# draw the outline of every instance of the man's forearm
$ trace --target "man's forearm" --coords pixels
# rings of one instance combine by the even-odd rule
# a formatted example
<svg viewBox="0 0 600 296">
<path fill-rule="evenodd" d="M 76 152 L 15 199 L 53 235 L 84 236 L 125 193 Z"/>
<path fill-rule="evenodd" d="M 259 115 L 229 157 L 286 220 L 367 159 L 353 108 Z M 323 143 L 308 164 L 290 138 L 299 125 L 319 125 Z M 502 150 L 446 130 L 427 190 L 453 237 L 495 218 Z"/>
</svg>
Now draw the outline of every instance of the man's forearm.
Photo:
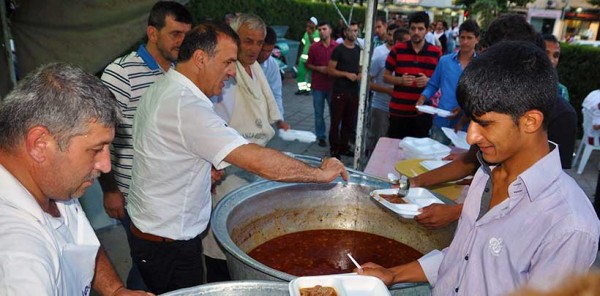
<svg viewBox="0 0 600 296">
<path fill-rule="evenodd" d="M 349 74 L 350 72 L 341 71 L 331 67 L 329 67 L 327 71 L 329 76 L 336 77 L 345 78 L 348 72 Z"/>
<path fill-rule="evenodd" d="M 93 281 L 93 288 L 102 295 L 114 295 L 117 290 L 124 288 L 124 284 L 119 277 L 103 248 L 100 247 L 96 258 L 95 275 Z"/>
<path fill-rule="evenodd" d="M 384 74 L 383 78 L 384 82 L 389 84 L 396 85 L 400 85 L 402 84 L 400 78 L 402 77 L 397 77 L 392 74 L 388 72 L 389 73 L 384 72 Z"/>
<path fill-rule="evenodd" d="M 417 176 L 410 181 L 416 186 L 421 187 L 431 186 L 461 179 L 474 173 L 479 166 L 475 155 L 476 153 L 473 147 L 469 151 L 462 154 L 451 162 L 441 167 Z"/>
<path fill-rule="evenodd" d="M 427 278 L 421 266 L 418 261 L 414 261 L 407 264 L 402 265 L 390 268 L 394 275 L 393 283 L 410 283 L 423 282 L 427 282 Z"/>
<path fill-rule="evenodd" d="M 391 94 L 393 88 L 390 87 L 386 85 L 380 84 L 374 82 L 370 82 L 372 83 L 369 83 L 369 87 L 372 91 L 376 91 L 377 92 Z"/>
<path fill-rule="evenodd" d="M 305 65 L 307 68 L 313 71 L 324 73 L 327 73 L 327 66 L 318 66 L 311 64 L 308 63 L 308 61 Z"/>
<path fill-rule="evenodd" d="M 264 148 L 254 144 L 247 144 L 234 149 L 224 160 L 228 162 L 248 171 L 258 175 L 266 179 L 283 182 L 320 182 L 324 181 L 323 175 L 321 169 L 316 167 L 311 167 L 303 162 L 287 156 L 281 152 L 268 148 Z"/>
</svg>

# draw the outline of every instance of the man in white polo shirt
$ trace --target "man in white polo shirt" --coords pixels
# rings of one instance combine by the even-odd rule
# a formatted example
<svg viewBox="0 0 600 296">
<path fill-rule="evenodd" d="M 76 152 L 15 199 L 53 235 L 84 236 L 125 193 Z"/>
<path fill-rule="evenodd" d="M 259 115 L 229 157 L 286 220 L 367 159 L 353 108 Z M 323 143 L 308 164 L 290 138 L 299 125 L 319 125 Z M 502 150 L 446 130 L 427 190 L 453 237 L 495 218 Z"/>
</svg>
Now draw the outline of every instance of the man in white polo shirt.
<svg viewBox="0 0 600 296">
<path fill-rule="evenodd" d="M 114 97 L 99 79 L 77 68 L 64 64 L 50 64 L 37 69 L 24 78 L 19 84 L 4 100 L 0 108 L 0 295 L 88 295 L 92 287 L 102 295 L 145 295 L 145 293 L 126 290 L 99 242 L 77 199 L 81 196 L 99 174 L 110 171 L 109 145 L 114 136 L 114 129 L 118 116 L 118 111 Z"/>
<path fill-rule="evenodd" d="M 133 235 L 130 245 L 133 259 L 137 263 L 145 282 L 151 291 L 160 293 L 201 284 L 203 276 L 201 234 L 207 227 L 211 210 L 211 166 L 221 170 L 230 163 L 267 179 L 285 182 L 330 182 L 340 175 L 346 180 L 348 175 L 341 162 L 330 158 L 324 160 L 319 168 L 312 167 L 274 150 L 249 143 L 216 114 L 208 97 L 220 94 L 225 80 L 235 75 L 235 65 L 240 41 L 236 33 L 226 25 L 205 23 L 191 30 L 186 36 L 180 48 L 177 66 L 149 88 L 139 106 L 134 123 L 134 165 L 128 205 L 128 210 L 132 220 L 131 230 Z"/>
</svg>

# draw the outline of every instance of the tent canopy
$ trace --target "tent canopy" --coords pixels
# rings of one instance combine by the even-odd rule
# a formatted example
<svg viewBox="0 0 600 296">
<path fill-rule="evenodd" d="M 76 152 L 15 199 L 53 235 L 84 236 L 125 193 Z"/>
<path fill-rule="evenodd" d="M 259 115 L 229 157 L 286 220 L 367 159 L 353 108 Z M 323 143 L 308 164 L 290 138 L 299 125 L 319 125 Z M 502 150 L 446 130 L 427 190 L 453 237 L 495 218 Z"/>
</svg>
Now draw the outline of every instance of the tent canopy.
<svg viewBox="0 0 600 296">
<path fill-rule="evenodd" d="M 16 7 L 9 19 L 11 35 L 14 40 L 17 60 L 17 74 L 22 77 L 40 65 L 51 62 L 66 62 L 77 65 L 91 73 L 97 73 L 116 58 L 145 36 L 149 11 L 156 0 L 97 0 L 75 1 L 47 0 L 30 0 L 26 1 L 15 1 Z M 2 70 L 0 76 L 0 95 L 4 96 L 11 88 L 7 70 Z M 0 69 L 7 69 L 8 62 L 6 56 L 2 55 Z M 189 1 L 179 0 L 177 2 L 184 4 Z"/>
</svg>

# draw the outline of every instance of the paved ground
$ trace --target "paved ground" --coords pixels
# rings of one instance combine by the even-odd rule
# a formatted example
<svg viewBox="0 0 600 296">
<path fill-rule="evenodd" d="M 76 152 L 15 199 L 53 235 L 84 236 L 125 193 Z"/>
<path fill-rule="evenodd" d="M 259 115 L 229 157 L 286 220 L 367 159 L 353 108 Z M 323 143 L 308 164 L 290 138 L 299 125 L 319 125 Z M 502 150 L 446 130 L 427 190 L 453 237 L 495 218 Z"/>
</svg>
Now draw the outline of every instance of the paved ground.
<svg viewBox="0 0 600 296">
<path fill-rule="evenodd" d="M 296 87 L 294 79 L 286 79 L 284 82 L 284 97 L 285 119 L 291 125 L 293 129 L 314 131 L 314 123 L 312 101 L 312 96 L 295 96 Z M 98 235 L 122 278 L 125 278 L 127 272 L 130 264 L 129 251 L 124 232 L 120 226 L 99 230 Z M 590 159 L 582 175 L 576 174 L 574 169 L 566 170 L 577 182 L 583 189 L 592 201 L 595 190 L 598 171 L 598 162 L 600 159 L 600 153 L 595 152 Z M 276 137 L 268 145 L 281 151 L 288 151 L 294 153 L 320 157 L 328 155 L 328 148 L 319 146 L 315 143 L 286 142 Z M 352 158 L 342 156 L 342 160 L 347 166 L 352 167 L 353 162 Z M 600 268 L 600 259 L 597 259 L 595 266 Z M 326 126 L 329 126 L 329 116 L 326 119 Z M 328 114 L 327 110 L 324 114 Z"/>
</svg>

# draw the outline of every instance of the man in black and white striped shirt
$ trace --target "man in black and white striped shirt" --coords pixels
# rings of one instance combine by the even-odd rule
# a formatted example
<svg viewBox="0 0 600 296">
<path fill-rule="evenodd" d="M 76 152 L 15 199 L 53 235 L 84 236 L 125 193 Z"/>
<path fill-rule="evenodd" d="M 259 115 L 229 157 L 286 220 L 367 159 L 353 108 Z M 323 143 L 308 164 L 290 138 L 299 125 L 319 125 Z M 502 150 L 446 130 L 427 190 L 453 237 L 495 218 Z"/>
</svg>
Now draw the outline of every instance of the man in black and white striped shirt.
<svg viewBox="0 0 600 296">
<path fill-rule="evenodd" d="M 99 180 L 104 193 L 104 206 L 107 214 L 112 218 L 119 219 L 129 238 L 130 234 L 129 225 L 130 221 L 125 208 L 132 173 L 133 153 L 132 128 L 135 112 L 140 99 L 149 87 L 172 67 L 177 58 L 180 46 L 186 33 L 191 29 L 192 17 L 188 10 L 182 5 L 176 2 L 162 1 L 155 4 L 152 8 L 148 19 L 147 34 L 148 42 L 139 46 L 138 50 L 117 59 L 106 67 L 101 78 L 104 83 L 117 98 L 122 115 L 116 130 L 115 138 L 111 147 L 111 160 L 113 169 L 110 173 L 102 175 Z M 134 265 L 128 277 L 127 286 L 132 286 L 139 289 L 144 287 Z"/>
</svg>

